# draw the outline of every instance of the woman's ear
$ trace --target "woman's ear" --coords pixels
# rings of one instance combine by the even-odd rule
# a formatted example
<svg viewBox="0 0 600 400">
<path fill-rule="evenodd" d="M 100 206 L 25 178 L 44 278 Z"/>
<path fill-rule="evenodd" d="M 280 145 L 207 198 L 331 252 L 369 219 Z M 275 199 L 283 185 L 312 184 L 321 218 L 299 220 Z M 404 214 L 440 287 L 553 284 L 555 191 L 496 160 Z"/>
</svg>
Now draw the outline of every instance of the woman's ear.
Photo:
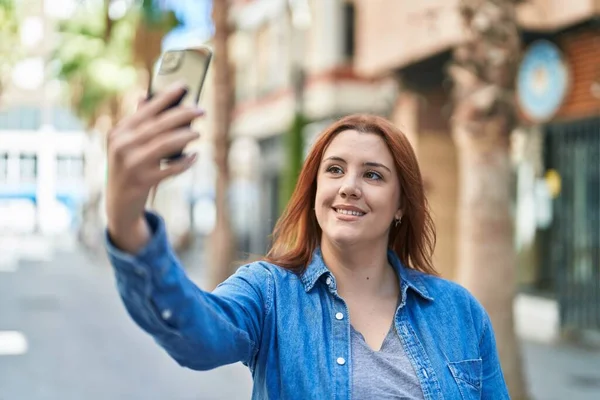
<svg viewBox="0 0 600 400">
<path fill-rule="evenodd" d="M 400 196 L 398 208 L 395 214 L 395 218 L 398 219 L 402 218 L 403 214 L 404 215 L 405 201 L 406 203 L 405 197 L 401 194 Z"/>
<path fill-rule="evenodd" d="M 403 213 L 402 209 L 398 209 L 394 216 L 395 220 L 400 220 L 402 218 L 403 214 Z"/>
</svg>

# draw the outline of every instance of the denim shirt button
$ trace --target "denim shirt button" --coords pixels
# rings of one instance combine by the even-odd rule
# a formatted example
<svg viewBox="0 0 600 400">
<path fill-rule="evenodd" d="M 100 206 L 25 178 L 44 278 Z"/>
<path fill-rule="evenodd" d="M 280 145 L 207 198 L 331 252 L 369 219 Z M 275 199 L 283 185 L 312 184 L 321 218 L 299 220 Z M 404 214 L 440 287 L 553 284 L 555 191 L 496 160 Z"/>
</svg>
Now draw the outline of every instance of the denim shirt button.
<svg viewBox="0 0 600 400">
<path fill-rule="evenodd" d="M 337 363 L 337 364 L 341 365 L 345 365 L 346 361 L 344 358 L 340 357 L 336 359 Z"/>
<path fill-rule="evenodd" d="M 169 309 L 164 309 L 166 310 L 162 311 L 161 316 L 164 320 L 166 320 L 170 319 L 172 315 L 172 311 Z"/>
<path fill-rule="evenodd" d="M 329 286 L 331 286 L 332 282 L 332 278 L 331 277 L 327 277 L 326 280 L 326 284 Z"/>
<path fill-rule="evenodd" d="M 339 313 L 336 313 L 335 317 L 337 320 L 341 320 L 345 317 L 344 316 L 341 312 L 337 312 Z"/>
</svg>

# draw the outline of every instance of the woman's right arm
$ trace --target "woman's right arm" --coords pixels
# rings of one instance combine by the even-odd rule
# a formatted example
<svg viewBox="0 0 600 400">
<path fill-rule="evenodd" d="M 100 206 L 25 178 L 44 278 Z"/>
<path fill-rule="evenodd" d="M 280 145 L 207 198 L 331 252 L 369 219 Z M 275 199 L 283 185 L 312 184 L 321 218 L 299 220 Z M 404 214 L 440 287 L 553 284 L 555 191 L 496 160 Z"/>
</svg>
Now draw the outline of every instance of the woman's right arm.
<svg viewBox="0 0 600 400">
<path fill-rule="evenodd" d="M 154 213 L 147 213 L 146 217 L 151 233 L 151 239 L 144 248 L 134 256 L 123 252 L 116 247 L 108 234 L 107 239 L 108 254 L 115 271 L 119 293 L 130 316 L 141 328 L 152 336 L 180 365 L 198 370 L 205 370 L 240 361 L 250 366 L 258 350 L 264 317 L 269 313 L 272 302 L 273 283 L 269 270 L 256 263 L 242 267 L 212 293 L 203 292 L 186 276 L 166 237 L 164 220 Z"/>
<path fill-rule="evenodd" d="M 182 107 L 167 109 L 185 93 L 184 87 L 174 87 L 141 104 L 135 113 L 121 121 L 109 134 L 107 143 L 108 175 L 106 192 L 107 236 L 108 253 L 115 270 L 120 294 L 130 315 L 148 333 L 180 364 L 195 369 L 208 369 L 238 361 L 251 364 L 258 347 L 263 320 L 269 311 L 272 280 L 269 272 L 258 263 L 244 267 L 211 293 L 203 292 L 186 276 L 167 239 L 164 222 L 155 214 L 144 211 L 150 190 L 165 179 L 180 174 L 192 165 L 196 158 L 187 156 L 164 165 L 163 161 L 171 155 L 182 151 L 188 143 L 198 138 L 198 134 L 189 129 L 191 121 L 203 113 L 197 109 Z"/>
</svg>

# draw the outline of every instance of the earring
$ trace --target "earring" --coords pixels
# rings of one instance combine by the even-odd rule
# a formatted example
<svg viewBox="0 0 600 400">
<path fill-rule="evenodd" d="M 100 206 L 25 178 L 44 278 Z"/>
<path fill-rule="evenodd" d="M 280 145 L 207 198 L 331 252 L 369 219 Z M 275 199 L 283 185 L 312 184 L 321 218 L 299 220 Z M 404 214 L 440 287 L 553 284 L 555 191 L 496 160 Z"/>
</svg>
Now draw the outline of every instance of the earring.
<svg viewBox="0 0 600 400">
<path fill-rule="evenodd" d="M 400 218 L 395 219 L 395 225 L 396 227 L 401 224 L 402 217 L 398 217 Z"/>
</svg>

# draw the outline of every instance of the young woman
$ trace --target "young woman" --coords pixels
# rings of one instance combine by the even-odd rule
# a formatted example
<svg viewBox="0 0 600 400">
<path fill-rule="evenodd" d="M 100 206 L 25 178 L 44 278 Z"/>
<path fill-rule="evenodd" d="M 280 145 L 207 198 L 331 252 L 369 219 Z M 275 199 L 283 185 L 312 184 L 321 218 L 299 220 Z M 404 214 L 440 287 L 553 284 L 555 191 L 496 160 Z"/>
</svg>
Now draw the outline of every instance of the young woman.
<svg viewBox="0 0 600 400">
<path fill-rule="evenodd" d="M 250 368 L 254 380 L 253 399 L 508 399 L 507 390 L 499 363 L 492 326 L 482 306 L 463 288 L 437 276 L 431 260 L 435 239 L 434 227 L 428 210 L 417 160 L 408 141 L 398 129 L 381 117 L 361 115 L 345 117 L 331 126 L 318 138 L 306 160 L 295 191 L 273 234 L 273 246 L 264 261 L 247 264 L 209 294 L 190 282 L 166 238 L 164 221 L 157 215 L 143 210 L 150 188 L 165 178 L 182 172 L 194 162 L 190 156 L 161 169 L 160 160 L 180 150 L 198 135 L 182 127 L 201 114 L 197 109 L 177 108 L 161 113 L 184 89 L 175 87 L 141 106 L 138 111 L 118 125 L 109 137 L 109 173 L 107 193 L 107 249 L 116 274 L 120 294 L 131 317 L 181 365 L 201 371 L 240 361 Z"/>
</svg>

